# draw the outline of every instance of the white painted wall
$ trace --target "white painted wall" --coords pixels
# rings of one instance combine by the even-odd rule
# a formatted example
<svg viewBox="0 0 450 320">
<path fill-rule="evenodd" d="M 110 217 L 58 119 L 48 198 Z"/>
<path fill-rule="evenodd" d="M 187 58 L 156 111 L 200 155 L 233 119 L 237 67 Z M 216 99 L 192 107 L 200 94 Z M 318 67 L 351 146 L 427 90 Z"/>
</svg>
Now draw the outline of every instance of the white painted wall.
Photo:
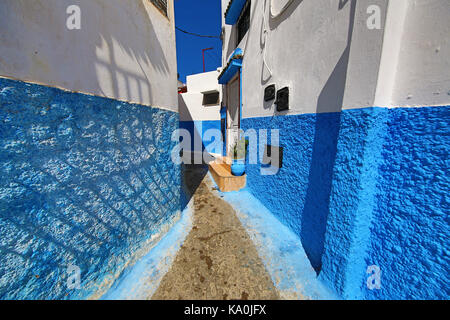
<svg viewBox="0 0 450 320">
<path fill-rule="evenodd" d="M 291 110 L 282 114 L 293 114 L 340 111 L 343 106 L 347 108 L 369 106 L 373 103 L 377 78 L 378 65 L 381 54 L 383 31 L 375 30 L 368 30 L 366 26 L 366 3 L 380 5 L 382 17 L 386 14 L 387 0 L 358 1 L 352 6 L 353 1 L 321 0 L 294 0 L 285 12 L 277 18 L 270 18 L 270 11 L 275 14 L 280 11 L 280 4 L 271 7 L 272 0 L 252 0 L 250 31 L 238 47 L 244 50 L 243 73 L 243 117 L 271 116 L 276 113 L 274 103 L 263 103 L 264 87 L 274 83 L 278 89 L 289 85 L 290 91 Z M 224 57 L 228 57 L 235 48 L 236 26 L 225 26 Z M 222 7 L 226 8 L 229 0 L 222 0 Z M 263 57 L 265 53 L 266 59 L 264 64 Z M 267 32 L 264 39 L 264 28 Z"/>
<path fill-rule="evenodd" d="M 449 104 L 450 50 L 450 0 L 295 0 L 279 18 L 271 18 L 269 12 L 278 13 L 283 4 L 273 0 L 251 0 L 251 28 L 239 46 L 244 52 L 243 71 L 243 118 L 278 115 L 272 102 L 263 103 L 264 87 L 274 83 L 279 88 L 290 86 L 290 110 L 281 114 L 291 114 L 335 112 L 345 109 L 379 106 L 426 105 Z M 222 18 L 225 33 L 223 52 L 223 66 L 236 46 L 236 26 L 227 26 Z M 380 7 L 381 30 L 371 30 L 367 27 L 368 9 L 372 4 Z M 223 14 L 230 0 L 222 0 Z"/>
<path fill-rule="evenodd" d="M 404 25 L 399 54 L 399 61 L 396 73 L 396 79 L 391 103 L 395 106 L 419 106 L 450 105 L 450 0 L 402 0 L 407 2 L 406 20 Z"/>
<path fill-rule="evenodd" d="M 219 120 L 221 119 L 220 114 L 220 103 L 215 106 L 202 106 L 203 98 L 203 92 L 216 91 L 221 92 L 221 88 L 218 82 L 218 77 L 220 73 L 217 71 L 213 71 L 204 73 L 187 76 L 187 80 L 186 82 L 188 93 L 179 94 L 179 103 L 180 121 L 196 121 Z M 221 95 L 219 101 L 222 101 Z"/>
<path fill-rule="evenodd" d="M 168 19 L 147 0 L 0 0 L 0 75 L 64 88 L 70 90 L 93 94 L 148 105 L 177 110 L 177 71 L 174 20 L 173 0 L 169 0 Z M 67 30 L 66 25 L 66 8 L 73 3 L 81 7 L 81 30 Z"/>
</svg>

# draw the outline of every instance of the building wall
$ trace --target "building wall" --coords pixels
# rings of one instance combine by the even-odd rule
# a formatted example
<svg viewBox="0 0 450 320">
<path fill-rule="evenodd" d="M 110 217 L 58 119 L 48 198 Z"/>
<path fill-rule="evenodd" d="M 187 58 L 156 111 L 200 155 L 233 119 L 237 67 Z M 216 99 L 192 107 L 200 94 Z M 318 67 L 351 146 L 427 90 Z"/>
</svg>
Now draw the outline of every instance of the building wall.
<svg viewBox="0 0 450 320">
<path fill-rule="evenodd" d="M 386 136 L 382 152 L 382 161 L 379 166 L 378 189 L 371 233 L 367 250 L 367 261 L 378 264 L 383 271 L 383 291 L 371 291 L 364 287 L 364 295 L 369 298 L 381 298 L 400 297 L 408 299 L 448 299 L 450 292 L 445 276 L 449 271 L 450 256 L 448 250 L 450 227 L 448 222 L 450 205 L 448 197 L 449 175 L 449 168 L 446 164 L 450 142 L 449 133 L 450 117 L 450 106 L 445 107 L 415 108 L 402 108 L 390 110 L 386 126 Z"/>
<path fill-rule="evenodd" d="M 239 45 L 245 56 L 251 56 L 251 59 L 244 59 L 243 64 L 242 86 L 245 93 L 243 97 L 243 118 L 262 117 L 276 115 L 274 102 L 264 103 L 264 88 L 271 84 L 276 84 L 278 90 L 286 86 L 290 87 L 292 104 L 290 109 L 281 115 L 291 114 L 337 112 L 344 108 L 373 106 L 383 35 L 382 31 L 375 31 L 365 28 L 367 15 L 365 1 L 358 2 L 326 0 L 315 1 L 307 0 L 300 1 L 295 0 L 283 15 L 276 19 L 269 18 L 269 13 L 271 0 L 253 0 L 251 4 L 251 30 Z M 225 25 L 224 58 L 226 60 L 236 47 L 236 27 Z M 379 5 L 382 17 L 386 14 L 387 0 L 376 0 L 369 3 Z M 222 0 L 222 8 L 227 8 L 228 0 Z M 265 20 L 262 15 L 264 3 L 266 1 Z M 264 42 L 264 28 L 267 34 Z M 353 66 L 347 70 L 349 62 Z"/>
<path fill-rule="evenodd" d="M 76 1 L 82 12 L 82 30 L 69 32 L 65 27 L 65 11 L 68 1 L 6 1 L 0 3 L 0 57 L 0 224 L 0 299 L 73 299 L 98 298 L 108 289 L 125 268 L 144 255 L 180 217 L 181 169 L 171 161 L 171 152 L 175 143 L 170 137 L 179 125 L 176 84 L 175 44 L 173 26 L 173 5 L 170 0 L 169 21 L 147 1 Z M 81 289 L 67 287 L 69 265 L 79 266 L 81 273 Z"/>
<path fill-rule="evenodd" d="M 219 72 L 215 71 L 187 76 L 187 86 L 188 92 L 179 95 L 180 128 L 185 129 L 191 134 L 191 146 L 189 151 L 196 152 L 202 152 L 206 149 L 209 153 L 221 154 L 220 150 L 215 150 L 209 146 L 212 141 L 204 135 L 210 129 L 221 130 L 221 118 L 220 111 L 221 107 L 220 103 L 222 94 L 221 89 L 218 83 Z M 219 104 L 215 106 L 203 106 L 203 92 L 214 91 L 216 90 L 220 93 Z"/>
<path fill-rule="evenodd" d="M 447 253 L 449 229 L 445 221 L 448 204 L 444 191 L 449 184 L 445 150 L 450 147 L 448 136 L 449 113 L 448 78 L 446 72 L 450 58 L 447 37 L 449 25 L 443 15 L 450 12 L 450 4 L 446 1 L 294 1 L 280 18 L 269 18 L 270 1 L 266 2 L 266 37 L 264 42 L 263 1 L 252 0 L 251 28 L 239 46 L 244 52 L 242 73 L 243 101 L 242 129 L 280 129 L 280 145 L 284 148 L 283 167 L 275 176 L 261 176 L 260 165 L 247 165 L 248 189 L 279 219 L 296 233 L 320 279 L 344 298 L 389 299 L 423 298 L 444 299 L 448 297 L 445 276 L 448 263 Z M 291 89 L 289 111 L 278 113 L 274 105 L 263 101 L 264 88 L 274 82 L 279 89 L 287 85 Z M 379 5 L 381 17 L 381 30 L 369 30 L 366 25 L 368 5 Z M 378 265 L 382 273 L 380 291 L 367 288 L 367 266 Z M 237 27 L 225 26 L 224 59 L 235 49 L 232 39 Z M 272 73 L 272 78 L 263 62 L 263 55 Z M 267 142 L 259 140 L 259 152 Z M 229 2 L 224 0 L 221 8 L 226 8 Z"/>
<path fill-rule="evenodd" d="M 5 0 L 0 3 L 0 58 L 0 75 L 60 87 L 71 90 L 152 106 L 157 106 L 177 111 L 177 98 L 172 92 L 177 92 L 177 74 L 176 51 L 173 51 L 175 40 L 173 1 L 169 1 L 168 19 L 149 1 L 145 0 L 124 1 L 120 0 L 37 0 L 32 2 L 25 0 Z M 76 4 L 81 8 L 81 30 L 67 30 L 66 21 L 69 16 L 66 12 L 67 7 Z"/>
<path fill-rule="evenodd" d="M 400 106 L 423 106 L 425 101 L 427 105 L 437 106 L 448 104 L 450 95 L 450 78 L 448 70 L 450 70 L 450 41 L 448 36 L 450 32 L 450 24 L 446 22 L 450 10 L 448 1 L 438 1 L 422 0 L 420 1 L 407 1 L 406 12 L 406 18 L 404 23 L 400 49 L 392 104 Z"/>
</svg>

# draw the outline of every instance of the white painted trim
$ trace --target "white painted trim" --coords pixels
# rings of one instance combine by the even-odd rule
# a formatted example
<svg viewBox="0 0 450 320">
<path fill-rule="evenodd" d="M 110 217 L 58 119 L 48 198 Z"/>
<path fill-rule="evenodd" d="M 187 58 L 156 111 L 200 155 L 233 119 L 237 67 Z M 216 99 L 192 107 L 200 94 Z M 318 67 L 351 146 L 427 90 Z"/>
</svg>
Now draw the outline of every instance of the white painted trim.
<svg viewBox="0 0 450 320">
<path fill-rule="evenodd" d="M 399 61 L 401 47 L 408 7 L 408 0 L 397 0 L 393 1 L 389 1 L 387 11 L 381 59 L 375 96 L 374 105 L 382 107 L 383 106 L 390 106 L 392 104 Z"/>
</svg>

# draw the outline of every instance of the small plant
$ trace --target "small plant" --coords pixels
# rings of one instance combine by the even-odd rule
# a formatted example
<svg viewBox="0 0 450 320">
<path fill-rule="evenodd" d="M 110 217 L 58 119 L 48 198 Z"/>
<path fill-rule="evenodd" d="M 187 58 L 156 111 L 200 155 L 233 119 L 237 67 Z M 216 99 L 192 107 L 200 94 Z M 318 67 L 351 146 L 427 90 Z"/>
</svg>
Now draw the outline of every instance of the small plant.
<svg viewBox="0 0 450 320">
<path fill-rule="evenodd" d="M 233 147 L 233 159 L 238 160 L 247 158 L 246 157 L 249 141 L 248 140 L 243 138 L 237 141 L 236 142 Z"/>
</svg>

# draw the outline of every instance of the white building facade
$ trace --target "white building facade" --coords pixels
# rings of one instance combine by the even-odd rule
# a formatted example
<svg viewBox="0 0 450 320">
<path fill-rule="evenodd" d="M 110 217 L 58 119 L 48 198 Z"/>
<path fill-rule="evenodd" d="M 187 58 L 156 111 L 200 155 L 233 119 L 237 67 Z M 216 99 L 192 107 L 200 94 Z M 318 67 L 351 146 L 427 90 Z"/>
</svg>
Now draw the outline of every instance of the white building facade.
<svg viewBox="0 0 450 320">
<path fill-rule="evenodd" d="M 219 71 L 208 72 L 187 76 L 187 92 L 179 95 L 180 128 L 188 131 L 191 138 L 190 148 L 183 148 L 189 159 L 189 153 L 197 153 L 201 160 L 205 150 L 210 154 L 215 157 L 221 156 L 223 152 L 223 147 L 213 148 L 214 139 L 205 135 L 208 130 L 213 129 L 217 131 L 222 135 L 221 109 L 222 93 L 221 87 L 218 82 Z"/>
</svg>

